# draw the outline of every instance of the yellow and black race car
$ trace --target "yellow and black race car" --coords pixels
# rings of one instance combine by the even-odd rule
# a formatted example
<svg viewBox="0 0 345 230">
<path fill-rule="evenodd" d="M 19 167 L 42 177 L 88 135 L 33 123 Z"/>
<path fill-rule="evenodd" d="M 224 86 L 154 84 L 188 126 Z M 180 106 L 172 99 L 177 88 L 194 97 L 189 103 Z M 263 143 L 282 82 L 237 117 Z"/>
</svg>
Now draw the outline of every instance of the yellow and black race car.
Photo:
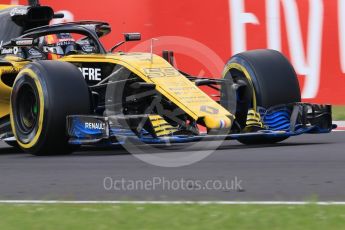
<svg viewBox="0 0 345 230">
<path fill-rule="evenodd" d="M 69 154 L 78 146 L 86 145 L 122 144 L 130 139 L 136 139 L 142 142 L 151 144 L 202 141 L 235 139 L 246 144 L 277 143 L 291 136 L 306 133 L 329 133 L 332 129 L 331 106 L 301 103 L 301 96 L 296 74 L 292 66 L 281 53 L 271 50 L 256 50 L 237 54 L 229 60 L 220 79 L 193 77 L 175 68 L 173 64 L 173 52 L 164 52 L 162 57 L 151 53 L 136 53 L 114 52 L 123 42 L 138 41 L 142 36 L 138 33 L 128 33 L 124 35 L 124 41 L 116 45 L 110 51 L 106 51 L 99 39 L 111 31 L 109 24 L 103 22 L 87 21 L 49 25 L 52 19 L 64 15 L 56 15 L 50 7 L 42 6 L 34 2 L 31 6 L 10 6 L 0 5 L 0 39 L 1 43 L 0 76 L 0 139 L 35 155 Z M 219 92 L 219 101 L 214 100 L 200 89 L 199 86 L 208 87 Z"/>
</svg>

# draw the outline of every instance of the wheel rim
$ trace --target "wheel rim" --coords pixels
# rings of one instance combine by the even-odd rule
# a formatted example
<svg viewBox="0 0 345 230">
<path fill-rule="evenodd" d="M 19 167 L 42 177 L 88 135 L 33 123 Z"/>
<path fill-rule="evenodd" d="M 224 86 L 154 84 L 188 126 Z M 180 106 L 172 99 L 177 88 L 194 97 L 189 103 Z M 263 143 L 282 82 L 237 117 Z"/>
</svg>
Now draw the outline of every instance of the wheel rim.
<svg viewBox="0 0 345 230">
<path fill-rule="evenodd" d="M 38 121 L 39 113 L 39 101 L 38 96 L 36 92 L 32 87 L 32 86 L 28 84 L 24 84 L 20 89 L 18 93 L 17 108 L 17 117 L 18 127 L 22 133 L 27 134 L 31 133 L 35 128 Z"/>
</svg>

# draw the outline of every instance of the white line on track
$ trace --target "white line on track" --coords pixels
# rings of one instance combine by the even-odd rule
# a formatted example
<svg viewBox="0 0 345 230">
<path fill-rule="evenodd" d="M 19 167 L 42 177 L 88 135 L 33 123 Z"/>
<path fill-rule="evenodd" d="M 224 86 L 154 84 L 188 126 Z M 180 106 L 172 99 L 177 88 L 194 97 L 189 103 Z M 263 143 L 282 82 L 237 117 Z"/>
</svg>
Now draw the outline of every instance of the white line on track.
<svg viewBox="0 0 345 230">
<path fill-rule="evenodd" d="M 119 205 L 123 204 L 144 205 L 148 204 L 157 205 L 189 205 L 187 204 L 196 205 L 307 205 L 311 204 L 320 205 L 345 205 L 345 202 L 330 201 L 324 202 L 311 202 L 289 201 L 247 201 L 249 202 L 243 201 L 69 201 L 47 200 L 0 200 L 0 204 L 82 204 L 80 205 L 87 204 L 110 204 Z"/>
</svg>

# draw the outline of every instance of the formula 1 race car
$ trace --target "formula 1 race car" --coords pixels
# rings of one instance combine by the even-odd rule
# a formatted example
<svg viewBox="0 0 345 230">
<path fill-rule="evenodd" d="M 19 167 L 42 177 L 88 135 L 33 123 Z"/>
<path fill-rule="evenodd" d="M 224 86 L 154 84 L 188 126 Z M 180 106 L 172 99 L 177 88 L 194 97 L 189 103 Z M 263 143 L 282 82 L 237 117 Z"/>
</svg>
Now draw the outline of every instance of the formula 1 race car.
<svg viewBox="0 0 345 230">
<path fill-rule="evenodd" d="M 125 42 L 138 41 L 142 36 L 138 33 L 124 33 L 125 40 L 113 47 L 110 51 L 106 51 L 99 39 L 112 31 L 109 24 L 104 22 L 86 21 L 49 25 L 51 19 L 64 16 L 58 15 L 49 7 L 39 5 L 36 0 L 29 6 L 18 6 L 0 5 L 0 39 L 1 43 L 0 80 L 0 139 L 35 155 L 67 154 L 73 152 L 78 146 L 85 145 L 123 144 L 126 140 L 135 139 L 147 144 L 179 143 L 199 141 L 235 139 L 245 144 L 264 144 L 281 142 L 291 136 L 307 133 L 330 133 L 332 128 L 331 106 L 301 103 L 300 89 L 296 74 L 291 64 L 281 53 L 271 50 L 257 50 L 240 53 L 232 57 L 226 64 L 222 77 L 218 79 L 192 76 L 174 67 L 174 56 L 172 51 L 164 51 L 162 57 L 151 53 L 135 53 L 113 52 Z M 200 89 L 201 85 L 217 91 L 219 100 L 215 100 Z"/>
</svg>

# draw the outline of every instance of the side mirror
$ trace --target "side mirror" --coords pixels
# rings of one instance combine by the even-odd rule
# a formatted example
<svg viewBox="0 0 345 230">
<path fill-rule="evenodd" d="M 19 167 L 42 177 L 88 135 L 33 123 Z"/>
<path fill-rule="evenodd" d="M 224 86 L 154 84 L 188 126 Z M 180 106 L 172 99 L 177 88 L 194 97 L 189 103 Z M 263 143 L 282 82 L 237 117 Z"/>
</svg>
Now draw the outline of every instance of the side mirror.
<svg viewBox="0 0 345 230">
<path fill-rule="evenodd" d="M 141 34 L 139 33 L 124 33 L 124 41 L 122 41 L 118 43 L 110 49 L 110 51 L 111 53 L 120 46 L 124 44 L 125 42 L 134 41 L 140 41 L 141 39 Z"/>
<path fill-rule="evenodd" d="M 141 39 L 141 34 L 139 33 L 125 33 L 124 36 L 126 42 L 131 41 L 140 41 Z"/>
</svg>

